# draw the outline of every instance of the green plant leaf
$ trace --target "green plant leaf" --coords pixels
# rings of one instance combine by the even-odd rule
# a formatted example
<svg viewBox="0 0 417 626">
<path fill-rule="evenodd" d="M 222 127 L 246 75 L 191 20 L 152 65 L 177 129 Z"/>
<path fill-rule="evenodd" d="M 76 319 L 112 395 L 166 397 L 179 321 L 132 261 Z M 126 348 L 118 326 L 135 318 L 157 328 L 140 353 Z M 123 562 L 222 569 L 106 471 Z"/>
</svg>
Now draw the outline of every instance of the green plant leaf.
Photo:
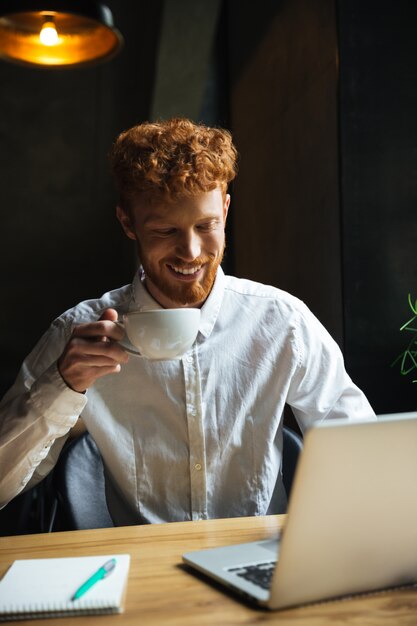
<svg viewBox="0 0 417 626">
<path fill-rule="evenodd" d="M 414 307 L 411 300 L 411 295 L 409 292 L 408 297 L 408 302 L 411 309 L 416 316 L 417 314 L 417 299 L 415 302 Z"/>
<path fill-rule="evenodd" d="M 417 318 L 417 299 L 413 305 L 411 297 L 411 292 L 408 295 L 408 304 L 413 313 L 413 317 L 411 318 L 401 326 L 400 331 L 404 330 L 413 333 L 413 335 L 406 348 L 393 362 L 391 366 L 397 365 L 400 362 L 400 374 L 405 376 L 417 369 L 417 326 L 413 324 Z M 411 382 L 417 382 L 417 379 L 416 379 Z"/>
</svg>

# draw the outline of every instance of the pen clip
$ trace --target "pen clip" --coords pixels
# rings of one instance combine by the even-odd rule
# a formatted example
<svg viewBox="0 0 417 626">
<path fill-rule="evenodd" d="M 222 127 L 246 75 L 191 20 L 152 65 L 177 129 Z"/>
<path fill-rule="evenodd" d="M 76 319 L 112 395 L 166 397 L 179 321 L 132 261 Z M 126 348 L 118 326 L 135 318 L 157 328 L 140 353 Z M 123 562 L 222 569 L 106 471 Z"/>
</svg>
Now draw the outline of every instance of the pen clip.
<svg viewBox="0 0 417 626">
<path fill-rule="evenodd" d="M 102 569 L 103 571 L 104 569 L 103 578 L 106 578 L 114 569 L 116 565 L 116 560 L 117 559 L 113 558 L 104 563 Z"/>
</svg>

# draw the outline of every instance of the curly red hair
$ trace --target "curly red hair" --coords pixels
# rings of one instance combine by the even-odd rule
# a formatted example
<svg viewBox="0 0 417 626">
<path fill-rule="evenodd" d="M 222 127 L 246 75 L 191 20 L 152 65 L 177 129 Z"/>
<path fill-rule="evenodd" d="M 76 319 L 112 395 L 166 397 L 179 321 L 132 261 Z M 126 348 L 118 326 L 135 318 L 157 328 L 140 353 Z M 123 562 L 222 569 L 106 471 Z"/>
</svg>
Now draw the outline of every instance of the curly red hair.
<svg viewBox="0 0 417 626">
<path fill-rule="evenodd" d="M 237 151 L 233 144 L 231 134 L 227 130 L 196 124 L 186 118 L 174 118 L 168 120 L 151 123 L 145 122 L 121 133 L 117 138 L 110 153 L 112 171 L 120 197 L 121 208 L 129 211 L 132 201 L 144 197 L 149 202 L 163 198 L 170 199 L 183 195 L 194 195 L 220 187 L 224 196 L 228 185 L 237 174 Z"/>
</svg>

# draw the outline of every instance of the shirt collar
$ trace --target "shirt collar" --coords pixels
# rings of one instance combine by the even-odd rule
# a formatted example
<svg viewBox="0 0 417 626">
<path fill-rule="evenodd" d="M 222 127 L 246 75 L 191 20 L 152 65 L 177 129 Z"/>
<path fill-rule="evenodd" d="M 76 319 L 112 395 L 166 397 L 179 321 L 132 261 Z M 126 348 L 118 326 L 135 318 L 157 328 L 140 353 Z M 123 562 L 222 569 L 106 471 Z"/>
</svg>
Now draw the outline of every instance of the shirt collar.
<svg viewBox="0 0 417 626">
<path fill-rule="evenodd" d="M 133 297 L 129 307 L 129 311 L 134 310 L 148 310 L 161 309 L 163 308 L 149 293 L 144 284 L 145 275 L 142 267 L 139 268 L 135 275 L 133 282 Z"/>
<path fill-rule="evenodd" d="M 217 319 L 223 299 L 225 288 L 225 281 L 226 281 L 224 273 L 220 265 L 217 271 L 216 278 L 211 291 L 207 299 L 201 309 L 201 317 L 199 330 L 204 337 L 209 338 Z"/>
<path fill-rule="evenodd" d="M 218 316 L 223 298 L 225 286 L 225 276 L 221 267 L 219 267 L 216 276 L 212 289 L 206 301 L 201 309 L 201 315 L 199 328 L 199 332 L 206 338 L 210 336 Z M 140 267 L 133 280 L 133 295 L 132 300 L 129 306 L 129 311 L 134 310 L 160 309 L 163 308 L 149 293 L 144 284 L 144 273 L 142 268 Z"/>
</svg>

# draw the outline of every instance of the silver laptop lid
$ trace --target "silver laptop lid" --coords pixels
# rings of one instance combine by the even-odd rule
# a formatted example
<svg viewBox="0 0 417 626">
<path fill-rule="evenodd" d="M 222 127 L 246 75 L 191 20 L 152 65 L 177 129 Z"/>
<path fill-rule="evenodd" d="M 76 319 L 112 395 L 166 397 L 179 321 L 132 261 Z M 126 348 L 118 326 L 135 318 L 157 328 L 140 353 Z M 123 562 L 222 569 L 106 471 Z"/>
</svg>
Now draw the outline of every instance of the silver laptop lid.
<svg viewBox="0 0 417 626">
<path fill-rule="evenodd" d="M 269 607 L 281 608 L 324 599 L 400 585 L 417 580 L 417 412 L 405 414 L 381 416 L 376 421 L 356 422 L 345 420 L 328 421 L 313 427 L 306 435 L 305 445 L 297 470 L 288 511 L 288 520 L 281 543 L 281 552 L 272 586 Z"/>
</svg>

